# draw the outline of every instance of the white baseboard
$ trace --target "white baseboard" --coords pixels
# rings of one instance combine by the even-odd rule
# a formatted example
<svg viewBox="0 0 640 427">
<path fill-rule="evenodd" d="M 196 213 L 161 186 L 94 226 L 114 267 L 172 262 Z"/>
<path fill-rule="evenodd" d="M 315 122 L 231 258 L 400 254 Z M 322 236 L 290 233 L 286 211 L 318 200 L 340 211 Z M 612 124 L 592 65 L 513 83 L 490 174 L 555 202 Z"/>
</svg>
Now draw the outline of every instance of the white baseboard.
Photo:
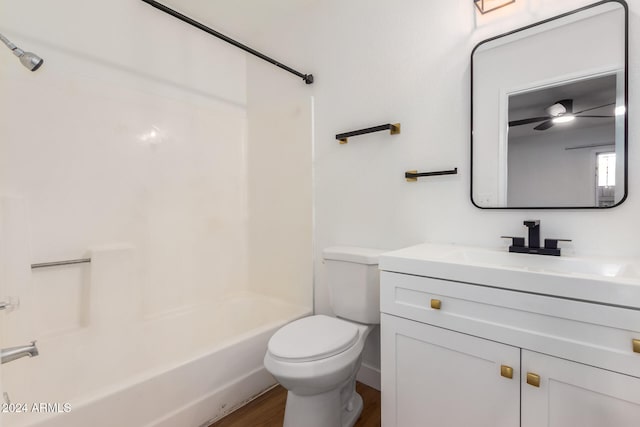
<svg viewBox="0 0 640 427">
<path fill-rule="evenodd" d="M 363 363 L 357 375 L 356 379 L 362 383 L 379 391 L 380 391 L 381 387 L 381 374 L 380 369 L 371 366 Z"/>
</svg>

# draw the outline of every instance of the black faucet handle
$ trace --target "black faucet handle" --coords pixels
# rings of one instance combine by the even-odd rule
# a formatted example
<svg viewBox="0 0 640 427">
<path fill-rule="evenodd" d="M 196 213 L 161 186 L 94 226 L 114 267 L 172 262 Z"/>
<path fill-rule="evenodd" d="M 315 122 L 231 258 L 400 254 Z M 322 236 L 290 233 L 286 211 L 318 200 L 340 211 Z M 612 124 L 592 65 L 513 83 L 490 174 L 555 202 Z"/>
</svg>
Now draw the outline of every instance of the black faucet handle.
<svg viewBox="0 0 640 427">
<path fill-rule="evenodd" d="M 524 247 L 525 245 L 525 239 L 524 237 L 506 236 L 499 236 L 502 238 L 508 239 L 512 239 L 512 245 L 510 246 L 517 247 Z"/>
<path fill-rule="evenodd" d="M 532 227 L 536 227 L 540 225 L 540 220 L 525 220 L 523 223 L 525 226 L 530 228 Z"/>
<path fill-rule="evenodd" d="M 573 240 L 569 239 L 555 239 L 545 238 L 544 243 L 544 248 L 547 249 L 557 249 L 558 245 L 558 242 L 570 242 Z"/>
</svg>

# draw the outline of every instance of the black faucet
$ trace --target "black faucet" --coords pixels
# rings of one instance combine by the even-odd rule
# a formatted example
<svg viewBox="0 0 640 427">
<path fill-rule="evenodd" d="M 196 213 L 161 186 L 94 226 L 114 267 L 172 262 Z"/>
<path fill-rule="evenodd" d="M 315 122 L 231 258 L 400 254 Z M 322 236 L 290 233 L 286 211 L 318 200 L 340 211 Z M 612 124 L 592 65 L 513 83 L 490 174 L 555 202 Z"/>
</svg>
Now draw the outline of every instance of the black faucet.
<svg viewBox="0 0 640 427">
<path fill-rule="evenodd" d="M 540 220 L 524 220 L 524 224 L 528 229 L 528 244 L 529 248 L 540 248 Z"/>
<path fill-rule="evenodd" d="M 567 242 L 572 241 L 568 239 L 544 239 L 544 247 L 540 247 L 540 220 L 525 220 L 524 224 L 528 229 L 528 246 L 525 246 L 523 237 L 501 236 L 503 238 L 508 238 L 512 239 L 512 245 L 509 246 L 509 252 L 546 255 L 560 256 L 561 252 L 560 248 L 558 248 L 558 242 L 562 241 Z"/>
</svg>

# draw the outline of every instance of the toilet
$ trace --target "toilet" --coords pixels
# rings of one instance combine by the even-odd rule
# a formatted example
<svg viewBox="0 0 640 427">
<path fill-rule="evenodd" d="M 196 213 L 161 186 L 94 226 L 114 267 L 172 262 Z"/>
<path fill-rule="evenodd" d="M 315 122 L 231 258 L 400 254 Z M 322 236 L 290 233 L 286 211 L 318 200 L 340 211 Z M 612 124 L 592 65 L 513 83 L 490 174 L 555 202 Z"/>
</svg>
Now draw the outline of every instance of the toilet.
<svg viewBox="0 0 640 427">
<path fill-rule="evenodd" d="M 362 411 L 362 398 L 355 392 L 355 378 L 361 364 L 362 353 L 367 336 L 374 327 L 380 323 L 378 258 L 383 250 L 353 247 L 331 247 L 322 251 L 326 267 L 331 306 L 337 318 L 323 315 L 314 315 L 291 322 L 280 329 L 270 339 L 264 361 L 265 367 L 288 392 L 285 412 L 284 427 L 352 427 Z"/>
</svg>

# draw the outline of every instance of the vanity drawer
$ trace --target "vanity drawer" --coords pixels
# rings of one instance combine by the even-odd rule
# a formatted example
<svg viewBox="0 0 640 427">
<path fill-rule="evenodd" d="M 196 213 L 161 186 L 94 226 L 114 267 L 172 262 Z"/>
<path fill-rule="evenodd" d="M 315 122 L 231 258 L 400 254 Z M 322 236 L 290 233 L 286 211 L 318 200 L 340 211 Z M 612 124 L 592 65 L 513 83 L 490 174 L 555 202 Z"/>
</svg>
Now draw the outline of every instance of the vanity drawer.
<svg viewBox="0 0 640 427">
<path fill-rule="evenodd" d="M 640 311 L 600 304 L 526 293 L 472 284 L 382 271 L 381 276 L 381 312 L 536 351 L 635 376 L 640 378 L 640 353 L 634 352 L 634 340 L 640 340 Z"/>
</svg>

